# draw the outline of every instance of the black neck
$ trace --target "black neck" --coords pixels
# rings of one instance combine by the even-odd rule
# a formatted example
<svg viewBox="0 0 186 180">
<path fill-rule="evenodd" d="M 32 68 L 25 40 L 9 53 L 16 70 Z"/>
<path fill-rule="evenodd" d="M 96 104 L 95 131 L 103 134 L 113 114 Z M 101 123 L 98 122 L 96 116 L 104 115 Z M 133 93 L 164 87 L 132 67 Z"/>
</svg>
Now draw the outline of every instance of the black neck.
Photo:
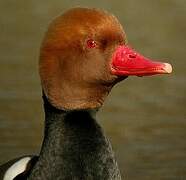
<svg viewBox="0 0 186 180">
<path fill-rule="evenodd" d="M 60 180 L 67 179 L 74 179 L 81 180 L 94 179 L 99 180 L 106 179 L 120 179 L 119 171 L 117 165 L 116 161 L 115 161 L 110 143 L 102 131 L 101 127 L 97 123 L 95 119 L 97 109 L 89 110 L 65 111 L 56 109 L 50 105 L 44 96 L 45 120 L 45 132 L 44 139 L 40 154 L 39 159 L 32 171 L 29 180 L 38 180 L 43 179 L 47 180 L 60 179 Z"/>
</svg>

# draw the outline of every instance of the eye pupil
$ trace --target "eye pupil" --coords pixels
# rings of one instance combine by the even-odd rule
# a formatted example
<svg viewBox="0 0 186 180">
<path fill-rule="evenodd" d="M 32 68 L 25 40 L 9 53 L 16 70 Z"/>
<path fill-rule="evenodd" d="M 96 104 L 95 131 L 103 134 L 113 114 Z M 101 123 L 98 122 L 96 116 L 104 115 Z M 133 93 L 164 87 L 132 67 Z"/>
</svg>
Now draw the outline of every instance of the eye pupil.
<svg viewBox="0 0 186 180">
<path fill-rule="evenodd" d="M 92 39 L 88 39 L 87 42 L 87 47 L 90 48 L 95 48 L 96 46 L 96 42 Z"/>
</svg>

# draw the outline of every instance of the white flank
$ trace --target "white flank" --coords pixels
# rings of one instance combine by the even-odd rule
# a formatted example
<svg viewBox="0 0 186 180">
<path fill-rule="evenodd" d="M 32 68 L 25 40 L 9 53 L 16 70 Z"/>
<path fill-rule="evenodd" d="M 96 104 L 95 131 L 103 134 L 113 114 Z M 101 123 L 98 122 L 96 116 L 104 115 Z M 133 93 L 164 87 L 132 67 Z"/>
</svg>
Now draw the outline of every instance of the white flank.
<svg viewBox="0 0 186 180">
<path fill-rule="evenodd" d="M 13 180 L 16 176 L 25 171 L 27 164 L 30 160 L 32 158 L 28 157 L 24 157 L 26 158 L 23 158 L 13 164 L 6 172 L 4 176 L 3 180 Z"/>
</svg>

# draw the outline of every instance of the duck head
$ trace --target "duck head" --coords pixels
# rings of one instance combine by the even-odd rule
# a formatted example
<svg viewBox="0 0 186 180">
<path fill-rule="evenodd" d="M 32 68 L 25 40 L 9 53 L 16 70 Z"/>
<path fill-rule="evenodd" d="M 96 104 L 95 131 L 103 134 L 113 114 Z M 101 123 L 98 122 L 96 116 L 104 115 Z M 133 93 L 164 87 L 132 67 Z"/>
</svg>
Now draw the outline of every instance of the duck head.
<svg viewBox="0 0 186 180">
<path fill-rule="evenodd" d="M 164 74 L 171 73 L 172 69 L 170 64 L 157 62 L 151 60 L 139 54 L 127 45 L 125 32 L 116 17 L 109 13 L 101 10 L 84 8 L 74 8 L 53 20 L 48 29 L 45 36 L 41 47 L 40 56 L 39 69 L 43 91 L 49 102 L 58 109 L 64 109 L 68 110 L 73 109 L 82 109 L 97 108 L 101 106 L 113 86 L 120 81 L 131 75 L 144 76 L 159 74 Z"/>
</svg>

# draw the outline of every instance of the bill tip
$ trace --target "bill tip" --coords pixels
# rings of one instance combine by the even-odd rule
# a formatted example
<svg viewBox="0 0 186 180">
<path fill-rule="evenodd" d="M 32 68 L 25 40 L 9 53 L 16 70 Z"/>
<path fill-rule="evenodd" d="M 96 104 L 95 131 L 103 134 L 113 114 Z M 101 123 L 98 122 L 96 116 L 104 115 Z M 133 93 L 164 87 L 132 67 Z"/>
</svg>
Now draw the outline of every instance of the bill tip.
<svg viewBox="0 0 186 180">
<path fill-rule="evenodd" d="M 164 69 L 166 73 L 170 74 L 172 72 L 172 68 L 171 64 L 167 63 L 164 63 L 164 65 L 165 65 L 163 69 Z"/>
</svg>

